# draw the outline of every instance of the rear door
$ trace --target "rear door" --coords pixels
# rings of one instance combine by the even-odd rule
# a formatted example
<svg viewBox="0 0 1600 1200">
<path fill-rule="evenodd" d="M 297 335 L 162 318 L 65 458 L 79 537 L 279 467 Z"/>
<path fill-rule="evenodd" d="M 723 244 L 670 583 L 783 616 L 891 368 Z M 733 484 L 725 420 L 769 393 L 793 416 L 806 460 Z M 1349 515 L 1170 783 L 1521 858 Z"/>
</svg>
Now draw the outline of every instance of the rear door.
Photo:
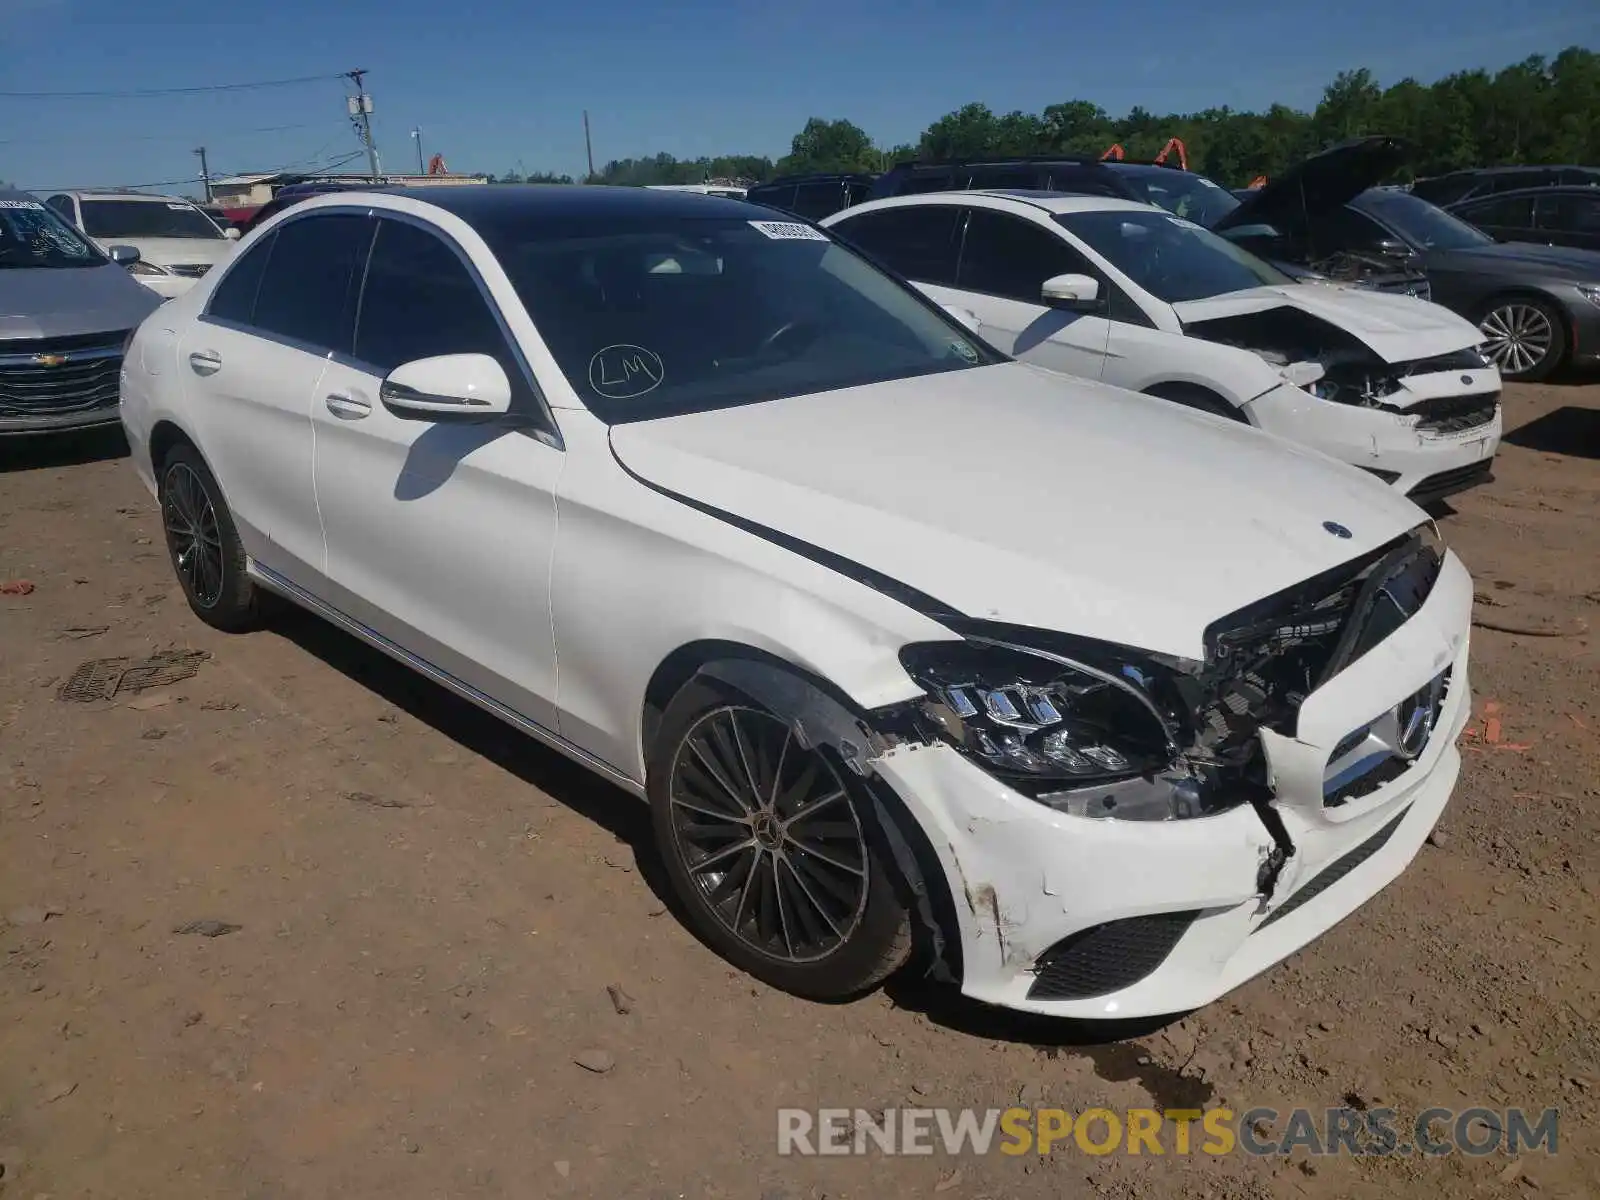
<svg viewBox="0 0 1600 1200">
<path fill-rule="evenodd" d="M 1591 194 L 1576 192 L 1561 192 L 1539 197 L 1535 205 L 1534 222 L 1538 232 L 1536 239 L 1554 244 L 1600 251 L 1600 188 L 1594 188 Z"/>
<path fill-rule="evenodd" d="M 1041 297 L 1043 282 L 1059 274 L 1079 273 L 1100 279 L 1103 294 L 1107 284 L 1082 256 L 1051 230 L 1020 216 L 984 208 L 972 208 L 968 213 L 958 264 L 954 303 L 970 308 L 981 320 L 980 334 L 1003 351 L 1057 371 L 1097 380 L 1102 376 L 1111 324 L 1103 314 L 1072 312 L 1046 306 Z"/>
<path fill-rule="evenodd" d="M 354 313 L 354 285 L 371 237 L 372 221 L 362 213 L 313 213 L 281 225 L 229 265 L 200 318 L 188 328 L 179 345 L 178 367 L 197 415 L 196 439 L 224 492 L 247 552 L 261 563 L 314 591 L 323 560 L 323 538 L 313 485 L 311 401 L 331 354 L 349 347 Z"/>
<path fill-rule="evenodd" d="M 540 404 L 529 372 L 481 279 L 458 246 L 433 227 L 386 214 L 379 222 L 360 296 L 352 353 L 337 356 L 316 386 L 311 409 L 316 435 L 314 483 L 326 532 L 329 603 L 440 671 L 550 731 L 555 729 L 555 660 L 548 589 L 556 526 L 555 490 L 564 459 L 548 411 Z M 465 423 L 404 419 L 384 407 L 378 394 L 385 375 L 406 361 L 457 353 L 481 353 L 497 358 L 513 385 L 512 415 L 498 421 Z"/>
</svg>

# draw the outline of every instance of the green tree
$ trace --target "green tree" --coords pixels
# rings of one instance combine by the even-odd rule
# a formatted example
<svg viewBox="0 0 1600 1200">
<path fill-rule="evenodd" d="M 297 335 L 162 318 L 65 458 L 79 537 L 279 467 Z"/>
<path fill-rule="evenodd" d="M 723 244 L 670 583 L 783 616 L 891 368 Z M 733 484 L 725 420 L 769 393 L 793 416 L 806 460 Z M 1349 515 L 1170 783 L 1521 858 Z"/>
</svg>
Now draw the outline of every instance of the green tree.
<svg viewBox="0 0 1600 1200">
<path fill-rule="evenodd" d="M 776 169 L 779 174 L 874 171 L 879 168 L 879 155 L 867 133 L 851 121 L 812 117 L 792 140 L 790 153 L 778 161 Z"/>
</svg>

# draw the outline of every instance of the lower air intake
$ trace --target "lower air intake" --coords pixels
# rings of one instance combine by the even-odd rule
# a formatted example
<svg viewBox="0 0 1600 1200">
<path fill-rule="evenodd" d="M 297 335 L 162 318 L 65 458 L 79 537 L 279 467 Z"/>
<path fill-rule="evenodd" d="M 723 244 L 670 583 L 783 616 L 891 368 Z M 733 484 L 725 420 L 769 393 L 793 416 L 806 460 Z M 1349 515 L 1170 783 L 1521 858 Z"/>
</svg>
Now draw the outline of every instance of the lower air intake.
<svg viewBox="0 0 1600 1200">
<path fill-rule="evenodd" d="M 1100 924 L 1067 936 L 1044 952 L 1038 960 L 1035 980 L 1027 993 L 1030 1000 L 1075 1000 L 1110 994 L 1130 986 L 1151 974 L 1161 965 L 1199 914 L 1197 909 L 1130 918 Z"/>
</svg>

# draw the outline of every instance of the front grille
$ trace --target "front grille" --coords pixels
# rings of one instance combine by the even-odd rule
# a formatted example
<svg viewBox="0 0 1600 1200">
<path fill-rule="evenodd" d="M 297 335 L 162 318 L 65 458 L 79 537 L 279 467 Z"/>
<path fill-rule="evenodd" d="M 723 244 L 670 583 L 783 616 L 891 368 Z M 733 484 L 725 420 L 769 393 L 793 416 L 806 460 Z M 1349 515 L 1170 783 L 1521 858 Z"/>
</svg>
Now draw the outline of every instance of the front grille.
<svg viewBox="0 0 1600 1200">
<path fill-rule="evenodd" d="M 1253 932 L 1259 932 L 1293 913 L 1342 880 L 1381 850 L 1385 846 L 1408 813 L 1408 808 L 1354 849 L 1322 870 L 1262 921 Z"/>
<path fill-rule="evenodd" d="M 1198 910 L 1154 914 L 1114 921 L 1084 929 L 1059 941 L 1040 956 L 1027 997 L 1037 1000 L 1074 1000 L 1109 994 L 1127 987 L 1148 976 L 1160 966 L 1199 914 Z"/>
<path fill-rule="evenodd" d="M 19 417 L 78 412 L 118 403 L 119 379 L 126 331 L 57 338 L 0 342 L 0 416 Z"/>
<path fill-rule="evenodd" d="M 1440 397 L 1425 400 L 1405 410 L 1418 416 L 1417 429 L 1443 435 L 1460 433 L 1491 423 L 1499 409 L 1499 392 L 1488 394 Z"/>
<path fill-rule="evenodd" d="M 199 264 L 175 264 L 169 265 L 165 268 L 174 275 L 192 278 L 198 278 L 206 274 L 213 264 L 207 263 Z"/>
</svg>

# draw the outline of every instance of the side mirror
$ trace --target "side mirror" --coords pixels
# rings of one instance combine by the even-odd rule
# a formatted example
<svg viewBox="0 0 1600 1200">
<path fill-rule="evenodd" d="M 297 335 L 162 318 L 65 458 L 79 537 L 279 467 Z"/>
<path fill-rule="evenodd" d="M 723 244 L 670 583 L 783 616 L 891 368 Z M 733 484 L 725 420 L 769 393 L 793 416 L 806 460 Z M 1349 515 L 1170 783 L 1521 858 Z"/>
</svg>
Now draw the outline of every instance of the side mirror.
<svg viewBox="0 0 1600 1200">
<path fill-rule="evenodd" d="M 981 320 L 975 312 L 967 308 L 950 304 L 942 304 L 941 308 L 948 315 L 970 332 L 978 335 L 981 331 Z"/>
<path fill-rule="evenodd" d="M 224 237 L 229 240 L 238 241 L 241 235 L 239 229 L 230 225 L 229 227 L 224 230 Z"/>
<path fill-rule="evenodd" d="M 1088 311 L 1097 307 L 1100 299 L 1098 281 L 1087 275 L 1070 273 L 1056 276 L 1045 281 L 1041 291 L 1043 302 L 1050 307 L 1072 311 Z"/>
<path fill-rule="evenodd" d="M 106 249 L 111 261 L 120 265 L 127 266 L 140 261 L 141 253 L 136 247 L 124 244 L 113 244 Z"/>
<path fill-rule="evenodd" d="M 382 382 L 379 392 L 380 400 L 391 413 L 404 419 L 434 421 L 456 419 L 478 419 L 508 413 L 511 399 L 511 386 L 505 371 L 494 358 L 483 354 L 455 354 L 416 359 L 395 368 Z"/>
<path fill-rule="evenodd" d="M 1386 257 L 1397 259 L 1408 259 L 1412 257 L 1411 247 L 1404 242 L 1394 238 L 1383 238 L 1377 243 L 1376 248 L 1379 253 Z"/>
</svg>

